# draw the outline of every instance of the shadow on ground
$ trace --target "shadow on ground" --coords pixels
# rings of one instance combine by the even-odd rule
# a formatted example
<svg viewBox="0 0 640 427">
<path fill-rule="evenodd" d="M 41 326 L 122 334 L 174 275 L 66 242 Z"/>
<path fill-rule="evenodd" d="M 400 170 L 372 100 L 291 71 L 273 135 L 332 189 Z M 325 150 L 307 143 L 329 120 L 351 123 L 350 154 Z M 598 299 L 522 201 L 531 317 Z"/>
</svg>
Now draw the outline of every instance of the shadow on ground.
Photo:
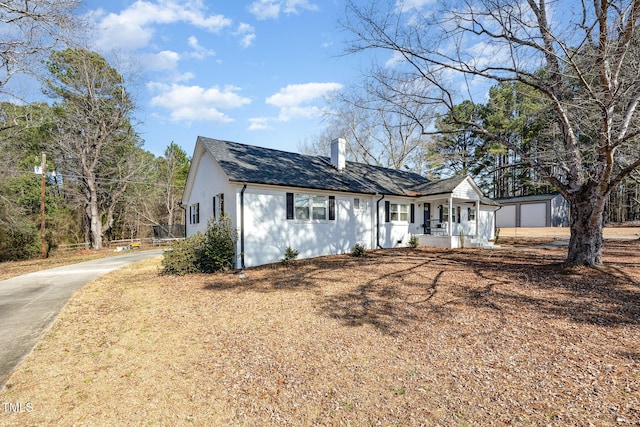
<svg viewBox="0 0 640 427">
<path fill-rule="evenodd" d="M 606 266 L 600 268 L 572 267 L 563 264 L 564 251 L 539 251 L 477 250 L 473 249 L 451 250 L 428 248 L 406 248 L 371 251 L 363 258 L 342 255 L 297 261 L 287 266 L 275 265 L 246 270 L 244 279 L 238 274 L 217 276 L 204 288 L 211 291 L 235 289 L 239 292 L 250 290 L 256 292 L 300 292 L 302 298 L 315 298 L 318 312 L 350 326 L 371 325 L 387 334 L 398 334 L 420 321 L 437 321 L 465 310 L 485 310 L 499 320 L 521 311 L 535 311 L 540 318 L 568 319 L 574 322 L 605 326 L 640 324 L 639 242 L 627 241 L 608 245 L 605 249 Z"/>
</svg>

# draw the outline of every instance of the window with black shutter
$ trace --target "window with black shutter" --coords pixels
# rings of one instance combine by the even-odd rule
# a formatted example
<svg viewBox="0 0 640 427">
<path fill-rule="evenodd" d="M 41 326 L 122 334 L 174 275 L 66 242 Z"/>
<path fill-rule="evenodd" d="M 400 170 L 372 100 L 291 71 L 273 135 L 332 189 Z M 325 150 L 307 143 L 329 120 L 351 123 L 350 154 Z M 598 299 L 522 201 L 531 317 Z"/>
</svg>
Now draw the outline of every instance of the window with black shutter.
<svg viewBox="0 0 640 427">
<path fill-rule="evenodd" d="M 289 220 L 293 220 L 294 218 L 294 193 L 286 193 L 286 219 Z"/>
<path fill-rule="evenodd" d="M 335 196 L 329 196 L 329 200 L 328 198 L 329 204 L 329 220 L 335 220 L 335 215 L 336 207 L 335 200 Z"/>
</svg>

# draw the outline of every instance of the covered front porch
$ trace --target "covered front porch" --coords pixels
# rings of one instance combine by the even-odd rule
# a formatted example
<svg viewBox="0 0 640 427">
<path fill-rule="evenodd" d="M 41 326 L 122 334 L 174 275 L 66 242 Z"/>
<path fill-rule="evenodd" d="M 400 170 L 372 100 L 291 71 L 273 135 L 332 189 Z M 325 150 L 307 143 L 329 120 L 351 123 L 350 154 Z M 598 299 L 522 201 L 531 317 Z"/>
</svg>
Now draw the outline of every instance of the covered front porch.
<svg viewBox="0 0 640 427">
<path fill-rule="evenodd" d="M 485 224 L 486 220 L 482 214 L 480 195 L 465 197 L 456 197 L 453 193 L 443 195 L 423 197 L 418 200 L 418 208 L 422 210 L 422 221 L 419 232 L 416 236 L 420 246 L 432 246 L 445 248 L 488 247 L 493 246 L 493 223 Z"/>
</svg>

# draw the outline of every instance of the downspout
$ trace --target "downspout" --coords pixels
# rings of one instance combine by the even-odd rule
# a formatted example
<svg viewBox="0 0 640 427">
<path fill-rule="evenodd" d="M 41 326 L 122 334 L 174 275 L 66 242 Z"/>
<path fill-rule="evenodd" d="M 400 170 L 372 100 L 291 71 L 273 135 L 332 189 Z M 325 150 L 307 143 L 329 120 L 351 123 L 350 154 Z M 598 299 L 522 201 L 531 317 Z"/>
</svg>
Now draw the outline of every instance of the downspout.
<svg viewBox="0 0 640 427">
<path fill-rule="evenodd" d="M 187 205 L 183 203 L 180 203 L 179 206 L 184 212 L 183 219 L 184 217 L 184 228 L 183 226 L 184 232 L 184 238 L 188 237 L 187 236 Z"/>
<path fill-rule="evenodd" d="M 381 198 L 377 200 L 376 209 L 376 248 L 378 249 L 382 249 L 381 245 L 380 244 L 380 208 L 379 210 L 380 203 L 385 197 L 384 193 Z"/>
<path fill-rule="evenodd" d="M 247 187 L 247 183 L 244 183 L 243 187 L 240 193 L 240 235 L 241 265 L 241 269 L 244 270 L 245 268 L 245 259 L 244 230 L 244 193 Z"/>
</svg>

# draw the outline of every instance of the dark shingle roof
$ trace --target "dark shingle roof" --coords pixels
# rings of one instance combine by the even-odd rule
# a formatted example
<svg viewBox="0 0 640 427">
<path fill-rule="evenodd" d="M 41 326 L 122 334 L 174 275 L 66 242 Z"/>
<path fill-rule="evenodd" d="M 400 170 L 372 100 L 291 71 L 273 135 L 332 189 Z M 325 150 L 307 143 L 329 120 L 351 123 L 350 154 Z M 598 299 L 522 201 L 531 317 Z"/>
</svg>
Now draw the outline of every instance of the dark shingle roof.
<svg viewBox="0 0 640 427">
<path fill-rule="evenodd" d="M 545 194 L 532 195 L 524 196 L 519 196 L 494 199 L 498 202 L 503 204 L 508 203 L 530 202 L 543 201 L 549 200 L 553 199 L 559 195 L 559 193 L 549 193 Z"/>
<path fill-rule="evenodd" d="M 455 188 L 465 180 L 467 176 L 463 175 L 457 175 L 452 177 L 430 182 L 419 186 L 413 189 L 418 193 L 425 196 L 430 195 L 448 194 L 453 192 Z M 480 196 L 480 202 L 485 205 L 500 206 L 498 203 L 482 194 Z"/>
<path fill-rule="evenodd" d="M 332 191 L 395 195 L 417 195 L 408 189 L 430 182 L 420 175 L 410 172 L 406 172 L 353 162 L 348 162 L 344 170 L 339 171 L 332 166 L 329 158 L 305 155 L 203 137 L 197 138 L 211 154 L 229 177 L 231 181 L 328 190 Z"/>
<path fill-rule="evenodd" d="M 456 187 L 467 177 L 463 175 L 456 175 L 456 176 L 426 183 L 419 186 L 414 189 L 417 192 L 423 195 L 430 195 L 447 194 L 453 192 Z"/>
<path fill-rule="evenodd" d="M 450 193 L 467 177 L 461 176 L 435 181 L 430 181 L 419 174 L 348 161 L 344 170 L 340 171 L 333 167 L 329 158 L 299 154 L 199 136 L 198 140 L 214 157 L 231 181 L 326 190 L 332 191 L 407 196 L 433 195 Z M 480 201 L 484 204 L 496 205 L 492 200 L 483 196 Z"/>
</svg>

